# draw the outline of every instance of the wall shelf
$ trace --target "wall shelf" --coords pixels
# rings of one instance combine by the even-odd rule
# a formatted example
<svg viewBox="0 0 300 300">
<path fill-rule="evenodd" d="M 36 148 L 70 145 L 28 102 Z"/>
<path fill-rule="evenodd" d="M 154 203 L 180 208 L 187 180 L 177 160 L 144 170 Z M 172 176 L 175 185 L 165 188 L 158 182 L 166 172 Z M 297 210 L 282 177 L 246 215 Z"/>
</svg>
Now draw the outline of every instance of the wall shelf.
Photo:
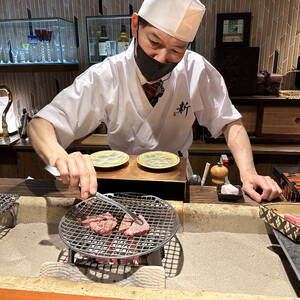
<svg viewBox="0 0 300 300">
<path fill-rule="evenodd" d="M 0 65 L 0 72 L 52 72 L 71 71 L 78 71 L 79 69 L 79 65 L 78 63 L 70 64 L 72 63 L 68 64 L 18 64 L 14 64 Z"/>
</svg>

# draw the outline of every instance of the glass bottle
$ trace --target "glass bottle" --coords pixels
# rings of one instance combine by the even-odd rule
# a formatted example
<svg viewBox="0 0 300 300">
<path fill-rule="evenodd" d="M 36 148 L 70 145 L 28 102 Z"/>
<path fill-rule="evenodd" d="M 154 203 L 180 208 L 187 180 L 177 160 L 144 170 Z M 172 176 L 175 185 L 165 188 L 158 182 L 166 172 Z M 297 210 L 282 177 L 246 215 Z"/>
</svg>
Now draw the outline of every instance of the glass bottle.
<svg viewBox="0 0 300 300">
<path fill-rule="evenodd" d="M 90 60 L 91 62 L 95 62 L 95 55 L 96 57 L 95 48 L 95 41 L 92 35 L 90 33 L 89 36 L 89 52 Z"/>
<path fill-rule="evenodd" d="M 126 31 L 126 27 L 123 23 L 121 26 L 121 30 L 119 35 L 118 44 L 118 53 L 120 53 L 127 50 L 129 46 L 129 37 Z"/>
<path fill-rule="evenodd" d="M 29 61 L 35 63 L 39 61 L 38 45 L 38 37 L 34 35 L 28 35 L 29 53 Z"/>
<path fill-rule="evenodd" d="M 101 28 L 101 32 L 99 38 L 98 44 L 99 50 L 100 61 L 102 61 L 108 56 L 107 53 L 106 41 L 108 41 L 109 40 L 107 34 L 105 25 L 102 25 Z"/>
<path fill-rule="evenodd" d="M 88 39 L 89 55 L 89 59 L 91 63 L 94 63 L 99 61 L 99 54 L 98 45 L 98 41 L 97 37 L 100 36 L 100 32 L 99 31 L 95 32 L 95 28 L 91 27 L 89 27 L 88 34 Z"/>
<path fill-rule="evenodd" d="M 102 121 L 98 127 L 98 133 L 101 134 L 107 134 L 107 128 L 105 123 L 103 122 Z"/>
</svg>

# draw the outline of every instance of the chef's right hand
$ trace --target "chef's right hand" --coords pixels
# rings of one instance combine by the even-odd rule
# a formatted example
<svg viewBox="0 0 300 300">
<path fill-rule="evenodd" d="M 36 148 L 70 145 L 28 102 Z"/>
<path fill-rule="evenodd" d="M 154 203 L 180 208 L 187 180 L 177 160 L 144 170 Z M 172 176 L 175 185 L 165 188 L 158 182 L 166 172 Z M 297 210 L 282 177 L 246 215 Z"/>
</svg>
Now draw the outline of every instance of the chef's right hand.
<svg viewBox="0 0 300 300">
<path fill-rule="evenodd" d="M 71 188 L 72 187 L 78 188 L 79 183 L 81 188 L 81 199 L 87 199 L 91 195 L 95 195 L 97 191 L 97 181 L 96 172 L 93 165 L 92 160 L 90 156 L 86 154 L 82 154 L 81 152 L 75 152 L 58 158 L 55 162 L 55 167 L 59 170 L 61 178 L 64 184 L 68 184 Z"/>
</svg>

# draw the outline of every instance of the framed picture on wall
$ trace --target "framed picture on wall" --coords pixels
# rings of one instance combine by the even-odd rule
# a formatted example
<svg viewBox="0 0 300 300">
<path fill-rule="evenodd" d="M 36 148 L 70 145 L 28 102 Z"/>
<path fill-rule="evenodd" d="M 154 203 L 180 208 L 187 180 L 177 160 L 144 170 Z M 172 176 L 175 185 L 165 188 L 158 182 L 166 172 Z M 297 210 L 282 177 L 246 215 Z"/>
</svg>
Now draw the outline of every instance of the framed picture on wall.
<svg viewBox="0 0 300 300">
<path fill-rule="evenodd" d="M 251 13 L 223 13 L 221 14 L 217 14 L 217 20 L 216 43 L 216 47 L 248 47 L 250 39 L 251 19 Z"/>
</svg>

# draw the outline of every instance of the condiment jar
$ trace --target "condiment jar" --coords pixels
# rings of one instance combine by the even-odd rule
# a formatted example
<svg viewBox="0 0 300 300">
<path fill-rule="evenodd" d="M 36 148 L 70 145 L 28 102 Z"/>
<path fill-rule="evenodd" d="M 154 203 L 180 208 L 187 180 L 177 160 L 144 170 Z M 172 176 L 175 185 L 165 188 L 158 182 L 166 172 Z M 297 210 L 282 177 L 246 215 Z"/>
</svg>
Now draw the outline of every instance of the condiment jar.
<svg viewBox="0 0 300 300">
<path fill-rule="evenodd" d="M 210 171 L 212 178 L 212 183 L 217 184 L 224 184 L 225 180 L 225 177 L 228 176 L 228 170 L 226 166 L 225 166 L 220 162 L 218 162 L 218 164 L 213 166 Z"/>
</svg>

